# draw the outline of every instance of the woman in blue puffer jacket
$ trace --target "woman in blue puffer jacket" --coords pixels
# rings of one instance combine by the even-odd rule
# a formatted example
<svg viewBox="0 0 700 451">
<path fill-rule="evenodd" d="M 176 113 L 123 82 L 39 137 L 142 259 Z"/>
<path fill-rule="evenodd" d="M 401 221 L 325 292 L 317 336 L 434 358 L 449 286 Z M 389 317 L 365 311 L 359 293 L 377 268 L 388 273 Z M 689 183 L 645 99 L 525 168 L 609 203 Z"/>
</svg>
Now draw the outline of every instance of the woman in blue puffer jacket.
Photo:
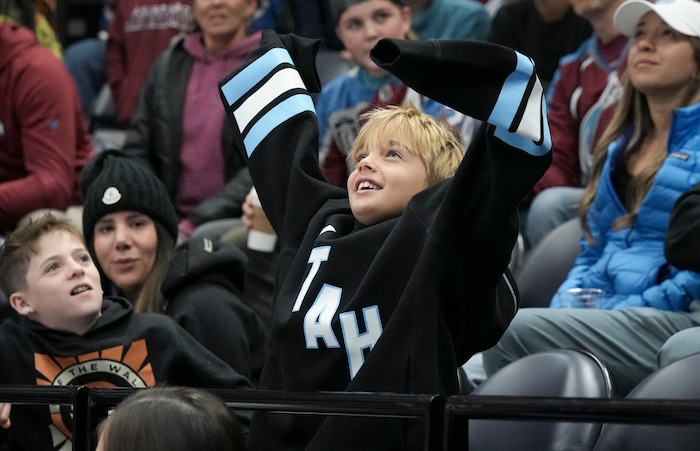
<svg viewBox="0 0 700 451">
<path fill-rule="evenodd" d="M 679 196 L 700 181 L 700 136 L 697 125 L 700 121 L 700 104 L 678 108 L 668 120 L 671 129 L 661 129 L 656 125 L 647 125 L 637 134 L 631 122 L 653 123 L 652 112 L 643 108 L 635 115 L 636 105 L 644 103 L 643 96 L 632 87 L 627 89 L 625 96 L 633 100 L 629 109 L 624 107 L 625 114 L 618 114 L 602 139 L 601 144 L 619 134 L 606 149 L 599 147 L 593 169 L 594 182 L 588 185 L 581 205 L 582 221 L 586 235 L 582 242 L 582 250 L 558 293 L 574 288 L 601 288 L 605 293 L 599 308 L 610 309 L 647 306 L 665 310 L 686 311 L 691 301 L 700 297 L 700 275 L 694 272 L 677 270 L 668 263 L 664 255 L 664 240 L 672 207 Z M 569 307 L 564 297 L 555 294 L 550 307 Z M 682 104 L 697 100 L 698 92 L 694 90 L 685 94 Z M 667 136 L 667 145 L 661 140 Z"/>
<path fill-rule="evenodd" d="M 633 38 L 628 55 L 624 92 L 614 116 L 596 149 L 592 176 L 581 204 L 583 228 L 582 250 L 558 293 L 571 288 L 598 288 L 605 292 L 600 308 L 526 308 L 520 310 L 497 345 L 482 354 L 487 376 L 522 356 L 555 348 L 583 348 L 596 355 L 610 370 L 617 394 L 624 395 L 657 367 L 657 355 L 667 339 L 674 333 L 700 324 L 700 311 L 694 308 L 700 298 L 700 274 L 673 266 L 664 256 L 664 241 L 673 205 L 680 195 L 700 182 L 700 25 L 700 3 L 689 0 L 655 3 L 644 0 L 627 0 L 617 8 L 614 19 L 618 31 Z M 569 307 L 560 293 L 552 299 L 551 307 Z"/>
</svg>

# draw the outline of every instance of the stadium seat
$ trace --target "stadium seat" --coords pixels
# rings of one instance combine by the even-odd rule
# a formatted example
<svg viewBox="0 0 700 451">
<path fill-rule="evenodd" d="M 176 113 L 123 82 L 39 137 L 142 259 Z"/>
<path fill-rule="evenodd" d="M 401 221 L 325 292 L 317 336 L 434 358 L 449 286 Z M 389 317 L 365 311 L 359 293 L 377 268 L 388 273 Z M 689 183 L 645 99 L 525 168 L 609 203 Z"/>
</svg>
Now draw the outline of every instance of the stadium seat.
<svg viewBox="0 0 700 451">
<path fill-rule="evenodd" d="M 612 398 L 612 383 L 607 369 L 597 358 L 587 351 L 568 349 L 560 349 L 533 354 L 520 359 L 502 368 L 474 389 L 472 395 L 554 397 L 597 398 Z M 601 423 L 564 422 L 550 421 L 469 420 L 469 450 L 487 451 L 492 450 L 499 451 L 591 450 L 595 444 L 601 429 Z"/>
<path fill-rule="evenodd" d="M 677 425 L 615 424 L 605 424 L 595 447 L 595 451 L 623 451 L 627 450 L 680 451 L 700 449 L 700 426 L 696 424 Z M 627 395 L 626 399 L 677 399 L 700 400 L 700 384 L 697 379 L 700 372 L 700 354 L 695 354 L 677 361 L 654 372 L 641 382 Z"/>
<path fill-rule="evenodd" d="M 520 291 L 520 307 L 548 307 L 552 298 L 572 267 L 576 258 L 581 251 L 580 242 L 582 231 L 580 222 L 577 218 L 568 221 L 556 228 L 534 247 L 528 251 L 518 271 L 514 273 Z"/>
</svg>

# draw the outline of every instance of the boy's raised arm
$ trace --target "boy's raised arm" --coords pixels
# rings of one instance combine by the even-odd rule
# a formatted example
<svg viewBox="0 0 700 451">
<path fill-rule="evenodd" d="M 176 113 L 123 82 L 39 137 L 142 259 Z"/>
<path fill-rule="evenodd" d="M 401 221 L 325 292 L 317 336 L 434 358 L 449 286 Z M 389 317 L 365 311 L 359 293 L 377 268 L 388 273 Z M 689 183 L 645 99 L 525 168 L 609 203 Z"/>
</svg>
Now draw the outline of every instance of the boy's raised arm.
<svg viewBox="0 0 700 451">
<path fill-rule="evenodd" d="M 496 127 L 495 135 L 503 141 L 532 155 L 543 155 L 551 151 L 551 141 L 542 86 L 536 74 L 532 60 L 508 47 L 481 41 L 448 40 L 419 42 L 405 40 L 383 39 L 372 49 L 371 56 L 378 65 L 392 73 L 413 89 L 449 107 Z M 432 70 L 416 70 L 416 67 L 430 67 Z"/>
<path fill-rule="evenodd" d="M 241 151 L 248 164 L 253 181 L 266 213 L 277 233 L 281 235 L 288 204 L 293 204 L 295 221 L 302 224 L 318 207 L 313 196 L 319 183 L 325 183 L 317 158 L 318 140 L 318 124 L 312 99 L 309 93 L 320 90 L 314 59 L 321 41 L 290 35 L 279 35 L 269 30 L 264 32 L 259 46 L 250 53 L 242 65 L 218 84 L 222 100 Z"/>
</svg>

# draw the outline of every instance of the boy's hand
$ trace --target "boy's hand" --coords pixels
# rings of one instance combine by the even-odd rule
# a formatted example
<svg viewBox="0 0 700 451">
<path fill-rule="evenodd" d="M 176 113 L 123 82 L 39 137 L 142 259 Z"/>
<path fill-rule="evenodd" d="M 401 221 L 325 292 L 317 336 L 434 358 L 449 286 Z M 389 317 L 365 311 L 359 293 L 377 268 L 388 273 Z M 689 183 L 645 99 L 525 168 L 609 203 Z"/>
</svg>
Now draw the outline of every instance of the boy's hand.
<svg viewBox="0 0 700 451">
<path fill-rule="evenodd" d="M 0 403 L 0 427 L 8 430 L 11 425 L 10 418 L 11 403 Z"/>
</svg>

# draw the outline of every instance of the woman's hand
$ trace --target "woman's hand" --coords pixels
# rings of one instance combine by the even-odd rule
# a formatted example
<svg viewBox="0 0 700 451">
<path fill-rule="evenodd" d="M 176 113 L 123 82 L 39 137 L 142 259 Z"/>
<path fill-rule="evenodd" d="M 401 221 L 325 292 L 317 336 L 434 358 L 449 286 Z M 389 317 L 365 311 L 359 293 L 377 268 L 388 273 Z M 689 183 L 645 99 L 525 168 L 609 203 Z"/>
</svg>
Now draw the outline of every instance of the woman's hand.
<svg viewBox="0 0 700 451">
<path fill-rule="evenodd" d="M 248 231 L 252 228 L 255 211 L 253 202 L 253 198 L 254 194 L 249 193 L 246 197 L 244 202 L 242 206 L 242 213 L 241 220 L 247 231 Z"/>
<path fill-rule="evenodd" d="M 11 425 L 10 418 L 11 403 L 0 403 L 0 427 L 8 430 Z"/>
</svg>

